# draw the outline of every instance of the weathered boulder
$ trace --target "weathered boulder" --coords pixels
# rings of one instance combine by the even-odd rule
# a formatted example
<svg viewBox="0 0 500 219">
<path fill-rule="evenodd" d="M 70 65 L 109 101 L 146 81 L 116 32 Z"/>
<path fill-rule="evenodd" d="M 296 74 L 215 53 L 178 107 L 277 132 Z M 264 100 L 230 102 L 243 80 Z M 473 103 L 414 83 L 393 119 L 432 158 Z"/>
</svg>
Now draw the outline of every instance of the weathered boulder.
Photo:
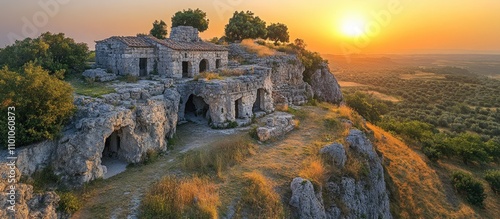
<svg viewBox="0 0 500 219">
<path fill-rule="evenodd" d="M 329 69 L 326 63 L 311 76 L 311 86 L 314 93 L 314 97 L 319 100 L 335 104 L 339 104 L 343 99 L 342 93 L 339 85 L 336 79 Z"/>
<path fill-rule="evenodd" d="M 293 119 L 293 115 L 281 112 L 276 112 L 276 113 L 265 118 L 266 120 L 266 126 L 257 128 L 257 135 L 260 141 L 266 141 L 278 137 L 283 136 L 287 133 L 291 131 L 295 128 L 295 123 Z"/>
<path fill-rule="evenodd" d="M 292 196 L 289 204 L 295 208 L 295 212 L 297 213 L 296 217 L 303 219 L 321 219 L 326 218 L 325 210 L 322 201 L 316 195 L 312 183 L 308 180 L 298 177 L 293 179 L 290 186 L 292 191 Z"/>
<path fill-rule="evenodd" d="M 361 131 L 357 130 L 351 130 L 346 140 L 349 144 L 350 155 L 348 159 L 358 159 L 366 168 L 359 178 L 355 178 L 348 176 L 332 176 L 322 189 L 326 191 L 313 191 L 312 185 L 306 189 L 308 183 L 296 178 L 292 183 L 292 200 L 290 204 L 295 207 L 295 212 L 298 218 L 329 218 L 333 219 L 342 218 L 392 218 L 390 211 L 388 195 L 385 184 L 383 167 L 381 163 L 381 159 L 377 156 L 371 143 Z M 336 165 L 342 167 L 341 163 L 346 157 L 344 147 L 339 144 L 333 144 L 322 148 L 321 153 L 327 154 L 332 157 Z M 297 189 L 298 185 L 301 181 L 303 182 L 301 186 L 302 190 Z M 315 199 L 313 194 L 319 194 L 323 195 Z M 324 211 L 321 212 L 322 207 L 311 207 L 313 206 L 324 206 Z M 316 216 L 311 216 L 313 211 Z M 308 195 L 301 195 L 304 193 Z"/>
<path fill-rule="evenodd" d="M 371 143 L 366 137 L 364 133 L 358 130 L 351 130 L 346 140 L 349 144 L 349 149 L 354 151 L 350 153 L 360 153 L 356 159 L 360 159 L 367 169 L 365 175 L 358 180 L 350 177 L 341 177 L 338 181 L 333 180 L 328 182 L 326 188 L 326 193 L 328 197 L 338 197 L 342 203 L 343 207 L 334 202 L 329 206 L 325 206 L 326 212 L 328 218 L 392 218 L 390 210 L 388 195 L 384 178 L 384 172 L 381 160 L 377 155 Z M 340 210 L 344 207 L 344 211 Z"/>
<path fill-rule="evenodd" d="M 0 173 L 2 173 L 0 180 L 0 218 L 17 218 L 50 219 L 57 219 L 58 215 L 56 209 L 60 200 L 58 195 L 53 192 L 46 192 L 38 194 L 34 193 L 32 185 L 26 185 L 28 184 L 18 183 L 21 175 L 17 169 L 13 170 L 16 172 L 15 182 L 9 182 L 7 173 L 11 170 L 8 166 L 3 163 L 0 167 Z M 15 185 L 15 195 L 13 195 L 15 202 L 15 211 L 9 210 L 10 204 L 8 200 L 10 201 L 12 192 L 10 188 L 11 185 Z"/>
<path fill-rule="evenodd" d="M 335 144 L 328 145 L 324 147 L 320 150 L 320 154 L 324 154 L 329 156 L 327 157 L 332 161 L 334 166 L 336 166 L 340 168 L 344 167 L 347 160 L 347 157 L 346 152 L 342 144 L 337 143 L 333 143 Z"/>
<path fill-rule="evenodd" d="M 82 75 L 92 81 L 99 82 L 104 82 L 116 80 L 117 78 L 116 74 L 111 73 L 107 73 L 106 70 L 99 68 L 95 68 L 97 69 L 89 69 L 83 72 Z"/>
</svg>

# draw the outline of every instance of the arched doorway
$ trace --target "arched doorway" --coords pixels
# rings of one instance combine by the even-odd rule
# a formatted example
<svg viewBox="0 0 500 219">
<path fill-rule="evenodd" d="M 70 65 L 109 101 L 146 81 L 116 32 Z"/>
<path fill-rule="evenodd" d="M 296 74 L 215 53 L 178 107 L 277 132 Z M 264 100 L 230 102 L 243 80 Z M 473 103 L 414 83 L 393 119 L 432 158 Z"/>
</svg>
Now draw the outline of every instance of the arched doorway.
<svg viewBox="0 0 500 219">
<path fill-rule="evenodd" d="M 184 118 L 188 121 L 189 121 L 197 123 L 206 123 L 206 122 L 209 118 L 209 113 L 208 115 L 209 109 L 209 105 L 205 102 L 203 98 L 192 94 L 192 95 L 189 96 L 188 100 L 185 105 L 184 116 Z"/>
<path fill-rule="evenodd" d="M 105 167 L 106 170 L 103 178 L 106 179 L 125 171 L 128 164 L 123 157 L 123 153 L 124 153 L 122 148 L 123 146 L 122 142 L 123 138 L 123 133 L 122 129 L 114 131 L 110 136 L 108 136 L 105 140 L 101 158 L 101 165 Z"/>
<path fill-rule="evenodd" d="M 209 70 L 209 67 L 208 60 L 204 59 L 200 61 L 199 68 L 199 72 L 201 73 Z"/>
</svg>

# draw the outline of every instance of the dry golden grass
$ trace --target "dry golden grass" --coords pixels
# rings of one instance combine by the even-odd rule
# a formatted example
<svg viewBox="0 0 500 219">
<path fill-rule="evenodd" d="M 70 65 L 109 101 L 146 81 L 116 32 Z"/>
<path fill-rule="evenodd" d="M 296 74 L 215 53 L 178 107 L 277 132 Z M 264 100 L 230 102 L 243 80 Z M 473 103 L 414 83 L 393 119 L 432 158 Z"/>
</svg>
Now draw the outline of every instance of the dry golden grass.
<svg viewBox="0 0 500 219">
<path fill-rule="evenodd" d="M 288 112 L 289 108 L 288 104 L 278 104 L 275 106 L 275 110 L 277 111 Z"/>
<path fill-rule="evenodd" d="M 300 171 L 299 174 L 300 177 L 311 180 L 313 183 L 317 183 L 318 185 L 322 185 L 325 183 L 327 176 L 328 172 L 327 168 L 320 157 L 318 156 L 311 156 L 311 157 L 303 162 L 303 166 Z"/>
<path fill-rule="evenodd" d="M 354 82 L 340 81 L 338 81 L 338 82 L 341 88 L 342 87 L 357 87 L 368 86 L 366 85 Z"/>
<path fill-rule="evenodd" d="M 279 194 L 275 192 L 273 188 L 274 184 L 269 180 L 261 173 L 257 171 L 254 171 L 243 174 L 245 182 L 243 190 L 243 195 L 241 200 L 238 209 L 245 209 L 245 211 L 238 212 L 238 216 L 242 217 L 251 218 L 283 218 L 284 212 L 283 205 Z"/>
<path fill-rule="evenodd" d="M 453 193 L 446 193 L 446 187 L 450 185 L 444 185 L 437 173 L 424 161 L 422 157 L 411 149 L 404 143 L 387 132 L 378 127 L 368 123 L 368 128 L 374 131 L 375 140 L 374 144 L 378 150 L 383 154 L 386 171 L 386 182 L 392 195 L 391 200 L 391 209 L 394 215 L 404 218 L 479 218 L 472 208 L 461 201 Z"/>
<path fill-rule="evenodd" d="M 207 150 L 198 150 L 187 152 L 182 158 L 181 165 L 184 170 L 197 172 L 207 174 L 214 171 L 221 178 L 223 171 L 229 167 L 241 162 L 247 157 L 256 154 L 256 148 L 247 137 L 243 138 L 239 136 L 231 138 L 227 138 L 215 143 Z"/>
<path fill-rule="evenodd" d="M 216 185 L 206 178 L 201 178 L 195 177 L 188 179 L 179 179 L 171 176 L 167 176 L 157 183 L 152 186 L 144 197 L 141 207 L 141 218 L 218 218 L 217 208 L 219 207 L 220 203 L 218 192 Z"/>
<path fill-rule="evenodd" d="M 220 73 L 220 77 L 221 76 L 227 77 L 240 76 L 245 74 L 245 71 L 241 69 L 221 69 L 219 75 Z"/>
<path fill-rule="evenodd" d="M 241 42 L 241 46 L 243 46 L 248 52 L 257 54 L 259 57 L 272 56 L 277 54 L 278 53 L 274 50 L 262 45 L 260 45 L 254 42 L 254 40 L 250 39 L 246 39 Z"/>
<path fill-rule="evenodd" d="M 205 79 L 210 80 L 218 79 L 222 79 L 222 78 L 218 73 L 208 72 L 203 72 L 196 75 L 195 75 L 193 79 L 196 80 L 203 79 L 201 78 Z"/>
</svg>

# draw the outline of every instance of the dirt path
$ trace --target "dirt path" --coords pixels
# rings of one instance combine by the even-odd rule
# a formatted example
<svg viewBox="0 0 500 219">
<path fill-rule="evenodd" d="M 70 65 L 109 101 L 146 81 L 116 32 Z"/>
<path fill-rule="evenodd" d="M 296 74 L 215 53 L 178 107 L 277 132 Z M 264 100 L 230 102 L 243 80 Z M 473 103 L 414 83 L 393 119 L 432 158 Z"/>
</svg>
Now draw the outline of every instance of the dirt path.
<svg viewBox="0 0 500 219">
<path fill-rule="evenodd" d="M 92 183 L 85 189 L 84 202 L 83 208 L 72 217 L 75 218 L 137 218 L 138 209 L 143 194 L 152 183 L 173 172 L 175 168 L 175 159 L 182 153 L 197 148 L 209 145 L 214 142 L 229 136 L 240 134 L 248 131 L 248 128 L 225 130 L 215 130 L 205 125 L 190 123 L 178 125 L 177 130 L 178 141 L 175 146 L 175 149 L 152 164 L 134 167 L 130 167 L 124 172 L 105 180 L 99 180 Z"/>
</svg>

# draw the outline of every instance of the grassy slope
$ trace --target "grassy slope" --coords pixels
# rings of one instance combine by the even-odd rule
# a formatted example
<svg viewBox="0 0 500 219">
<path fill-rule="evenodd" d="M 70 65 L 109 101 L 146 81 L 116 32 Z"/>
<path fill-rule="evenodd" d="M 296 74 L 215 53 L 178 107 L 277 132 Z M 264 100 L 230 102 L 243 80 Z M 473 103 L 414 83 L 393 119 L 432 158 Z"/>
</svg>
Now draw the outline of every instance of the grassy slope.
<svg viewBox="0 0 500 219">
<path fill-rule="evenodd" d="M 376 141 L 374 143 L 379 152 L 383 155 L 389 187 L 392 193 L 391 202 L 393 213 L 402 217 L 400 218 L 495 218 L 495 216 L 500 214 L 498 206 L 500 206 L 498 196 L 494 195 L 488 185 L 484 182 L 488 197 L 485 202 L 485 209 L 480 209 L 472 207 L 456 194 L 449 179 L 449 175 L 454 170 L 467 168 L 462 165 L 447 161 L 441 162 L 437 164 L 429 165 L 429 161 L 422 155 L 416 152 L 400 140 L 396 138 L 389 133 L 374 125 L 368 124 L 369 128 L 374 131 Z M 476 178 L 481 179 L 480 175 L 476 173 Z"/>
</svg>

